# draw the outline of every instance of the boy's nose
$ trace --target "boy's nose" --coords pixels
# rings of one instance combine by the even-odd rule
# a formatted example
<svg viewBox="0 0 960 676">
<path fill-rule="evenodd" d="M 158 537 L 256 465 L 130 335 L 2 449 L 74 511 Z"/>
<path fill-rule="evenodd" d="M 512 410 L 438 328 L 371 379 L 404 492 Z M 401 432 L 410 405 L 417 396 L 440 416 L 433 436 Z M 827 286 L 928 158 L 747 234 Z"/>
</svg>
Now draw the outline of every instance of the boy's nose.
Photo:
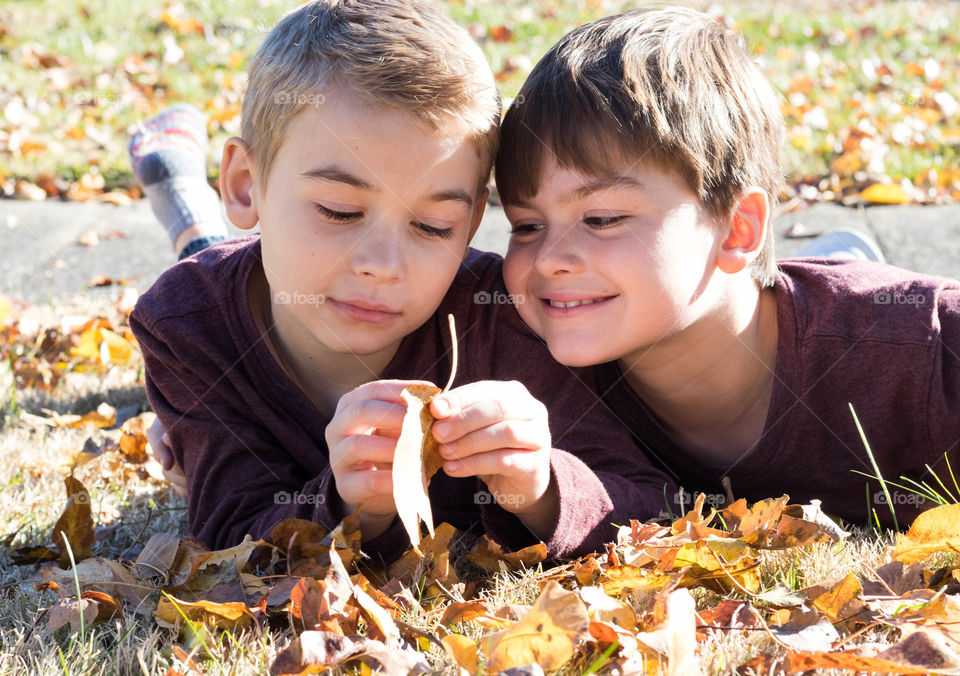
<svg viewBox="0 0 960 676">
<path fill-rule="evenodd" d="M 381 233 L 375 232 L 371 229 L 364 233 L 356 244 L 353 257 L 353 268 L 356 275 L 371 277 L 382 282 L 398 281 L 405 275 L 405 257 L 400 239 L 393 233 Z"/>
<path fill-rule="evenodd" d="M 574 235 L 568 231 L 559 231 L 549 234 L 540 241 L 533 265 L 539 273 L 546 276 L 568 273 L 576 273 L 583 270 L 583 260 L 574 241 Z"/>
</svg>

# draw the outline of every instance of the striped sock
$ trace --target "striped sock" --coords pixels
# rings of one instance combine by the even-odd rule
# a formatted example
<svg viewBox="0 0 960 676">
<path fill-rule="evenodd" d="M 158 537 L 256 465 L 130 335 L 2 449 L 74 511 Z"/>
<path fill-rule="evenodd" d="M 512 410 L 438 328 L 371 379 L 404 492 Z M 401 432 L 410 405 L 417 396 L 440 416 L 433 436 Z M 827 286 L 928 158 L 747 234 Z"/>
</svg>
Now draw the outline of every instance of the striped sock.
<svg viewBox="0 0 960 676">
<path fill-rule="evenodd" d="M 201 226 L 206 234 L 226 237 L 227 233 L 220 211 L 219 199 L 215 191 L 207 184 L 205 159 L 207 148 L 207 137 L 205 119 L 202 113 L 194 107 L 186 104 L 180 104 L 165 110 L 139 126 L 138 130 L 132 135 L 128 149 L 135 176 L 142 185 L 155 215 L 167 231 L 172 244 L 183 230 L 193 225 Z"/>
</svg>

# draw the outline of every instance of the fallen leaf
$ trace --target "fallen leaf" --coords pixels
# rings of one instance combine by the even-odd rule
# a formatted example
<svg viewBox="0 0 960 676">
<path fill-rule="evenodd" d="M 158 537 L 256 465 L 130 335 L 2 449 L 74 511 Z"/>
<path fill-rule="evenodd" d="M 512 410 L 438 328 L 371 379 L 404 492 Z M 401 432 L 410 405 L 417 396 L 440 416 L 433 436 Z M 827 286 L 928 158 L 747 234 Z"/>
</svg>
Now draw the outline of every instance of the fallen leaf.
<svg viewBox="0 0 960 676">
<path fill-rule="evenodd" d="M 122 426 L 122 435 L 119 441 L 119 449 L 128 461 L 135 464 L 141 464 L 147 461 L 148 457 L 147 446 L 148 442 L 144 422 L 142 418 L 138 416 L 127 420 Z"/>
<path fill-rule="evenodd" d="M 860 196 L 864 201 L 877 204 L 907 204 L 913 201 L 909 194 L 899 184 L 893 183 L 888 184 L 876 183 L 861 191 Z"/>
<path fill-rule="evenodd" d="M 487 656 L 486 669 L 493 674 L 509 668 L 534 663 L 539 664 L 545 671 L 559 668 L 571 658 L 579 641 L 589 634 L 590 619 L 585 605 L 575 593 L 566 591 L 555 582 L 549 581 L 530 610 L 512 628 L 483 637 L 481 644 L 483 653 Z"/>
<path fill-rule="evenodd" d="M 476 642 L 465 636 L 457 634 L 449 634 L 441 638 L 441 642 L 449 656 L 454 659 L 458 666 L 469 674 L 477 674 L 479 669 L 478 648 Z"/>
<path fill-rule="evenodd" d="M 920 561 L 933 553 L 943 551 L 960 551 L 960 504 L 950 504 L 939 506 L 921 513 L 914 521 L 906 534 L 897 534 L 893 556 L 894 560 L 901 561 L 908 564 Z"/>
<path fill-rule="evenodd" d="M 96 539 L 92 515 L 90 494 L 80 481 L 69 475 L 65 480 L 68 501 L 65 509 L 53 528 L 53 539 L 60 553 L 59 562 L 64 567 L 70 566 L 71 562 L 66 543 L 68 542 L 75 562 L 92 556 L 94 543 Z"/>
<path fill-rule="evenodd" d="M 244 602 L 217 603 L 204 600 L 189 602 L 165 594 L 160 598 L 155 614 L 155 619 L 158 625 L 169 628 L 179 628 L 184 619 L 202 624 L 210 629 L 236 631 L 251 626 L 254 618 Z"/>
</svg>

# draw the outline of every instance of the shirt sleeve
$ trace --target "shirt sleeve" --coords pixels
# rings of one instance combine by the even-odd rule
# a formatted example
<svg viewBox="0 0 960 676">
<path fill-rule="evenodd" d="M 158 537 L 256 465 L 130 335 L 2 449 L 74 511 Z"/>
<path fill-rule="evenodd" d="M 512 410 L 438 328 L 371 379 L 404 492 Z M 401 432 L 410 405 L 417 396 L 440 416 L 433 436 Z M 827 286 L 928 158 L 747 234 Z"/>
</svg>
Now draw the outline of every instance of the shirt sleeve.
<svg viewBox="0 0 960 676">
<path fill-rule="evenodd" d="M 184 472 L 189 489 L 188 522 L 190 532 L 214 550 L 236 545 L 248 534 L 258 539 L 266 536 L 277 523 L 288 518 L 308 519 L 333 529 L 349 511 L 336 490 L 334 477 L 329 464 L 312 477 L 257 420 L 232 383 L 234 376 L 222 354 L 205 353 L 195 340 L 179 347 L 155 325 L 150 327 L 134 311 L 129 320 L 140 346 L 146 366 L 147 397 L 171 439 L 171 450 Z M 365 552 L 389 562 L 401 554 L 403 542 L 394 526 L 386 533 L 363 544 Z M 326 454 L 326 448 L 317 448 L 315 452 Z M 175 328 L 170 335 L 180 335 Z"/>
<path fill-rule="evenodd" d="M 572 558 L 603 549 L 604 544 L 615 540 L 617 528 L 633 519 L 641 521 L 662 516 L 668 506 L 666 499 L 677 494 L 677 488 L 667 475 L 653 466 L 636 445 L 627 429 L 603 403 L 590 369 L 569 368 L 554 362 L 540 339 L 517 318 L 515 329 L 504 336 L 506 343 L 497 345 L 496 379 L 517 379 L 548 408 L 553 446 L 551 453 L 551 475 L 559 494 L 559 513 L 547 542 L 548 556 L 555 558 Z M 538 541 L 530 530 L 516 526 L 519 520 L 495 504 L 482 506 L 484 524 L 491 537 L 515 549 Z"/>
<path fill-rule="evenodd" d="M 934 452 L 933 469 L 943 479 L 950 476 L 942 457 L 946 454 L 954 473 L 960 471 L 960 289 L 946 289 L 939 294 L 938 315 L 940 330 L 939 347 L 931 380 L 927 411 L 932 447 Z"/>
</svg>

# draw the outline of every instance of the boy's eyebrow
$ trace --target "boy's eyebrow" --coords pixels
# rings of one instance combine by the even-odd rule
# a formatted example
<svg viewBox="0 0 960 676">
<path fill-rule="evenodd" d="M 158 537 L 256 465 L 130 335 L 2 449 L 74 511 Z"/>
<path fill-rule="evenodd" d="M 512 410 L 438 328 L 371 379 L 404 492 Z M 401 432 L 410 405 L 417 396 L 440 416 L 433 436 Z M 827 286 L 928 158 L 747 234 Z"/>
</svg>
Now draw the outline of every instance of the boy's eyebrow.
<svg viewBox="0 0 960 676">
<path fill-rule="evenodd" d="M 333 165 L 322 167 L 316 167 L 302 173 L 301 176 L 310 179 L 344 183 L 360 189 L 371 190 L 372 186 L 361 178 L 357 177 L 352 174 Z"/>
<path fill-rule="evenodd" d="M 334 165 L 322 167 L 316 167 L 302 173 L 301 176 L 310 179 L 345 183 L 360 189 L 373 190 L 373 186 L 364 180 Z M 428 197 L 429 201 L 435 202 L 456 201 L 464 203 L 469 207 L 473 207 L 474 201 L 465 190 L 457 188 L 437 192 Z"/>
<path fill-rule="evenodd" d="M 624 187 L 637 189 L 645 192 L 648 188 L 640 181 L 630 176 L 618 176 L 598 178 L 580 187 L 569 192 L 560 198 L 560 202 L 568 202 L 585 198 L 597 191 L 613 187 Z"/>
<path fill-rule="evenodd" d="M 441 191 L 430 195 L 428 199 L 433 202 L 456 201 L 465 203 L 469 207 L 473 207 L 474 201 L 466 191 L 458 188 L 459 189 L 453 189 Z"/>
</svg>

